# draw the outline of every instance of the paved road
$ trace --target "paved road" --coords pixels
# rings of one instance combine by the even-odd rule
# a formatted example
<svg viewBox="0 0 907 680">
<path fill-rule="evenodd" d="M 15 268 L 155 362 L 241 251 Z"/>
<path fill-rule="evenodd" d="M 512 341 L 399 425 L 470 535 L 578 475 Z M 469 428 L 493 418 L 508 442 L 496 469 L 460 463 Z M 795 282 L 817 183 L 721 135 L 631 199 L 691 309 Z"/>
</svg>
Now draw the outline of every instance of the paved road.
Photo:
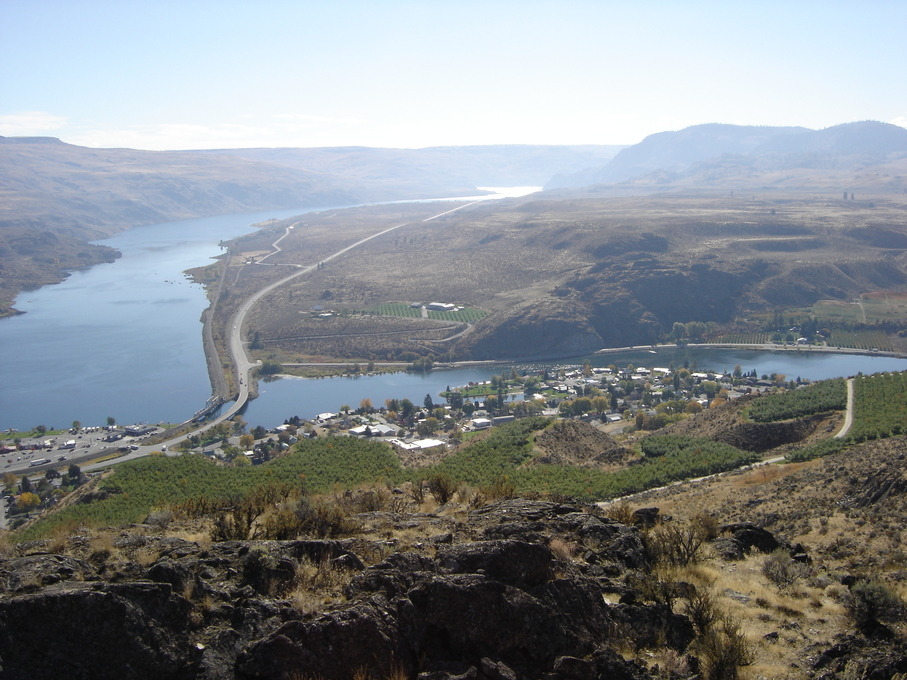
<svg viewBox="0 0 907 680">
<path fill-rule="evenodd" d="M 236 400 L 225 413 L 218 417 L 214 423 L 207 423 L 208 427 L 228 419 L 234 415 L 245 405 L 249 398 L 249 385 L 252 369 L 258 366 L 260 362 L 253 362 L 248 357 L 242 337 L 243 326 L 245 318 L 252 306 L 269 293 L 292 280 L 315 270 L 320 265 L 316 263 L 299 269 L 291 274 L 263 288 L 246 300 L 233 318 L 229 344 L 230 350 L 239 378 L 239 392 Z M 407 225 L 413 222 L 404 222 L 380 231 L 341 249 L 321 260 L 320 264 L 328 262 L 374 239 Z M 421 221 L 428 222 L 478 203 L 474 201 L 442 212 Z"/>
</svg>

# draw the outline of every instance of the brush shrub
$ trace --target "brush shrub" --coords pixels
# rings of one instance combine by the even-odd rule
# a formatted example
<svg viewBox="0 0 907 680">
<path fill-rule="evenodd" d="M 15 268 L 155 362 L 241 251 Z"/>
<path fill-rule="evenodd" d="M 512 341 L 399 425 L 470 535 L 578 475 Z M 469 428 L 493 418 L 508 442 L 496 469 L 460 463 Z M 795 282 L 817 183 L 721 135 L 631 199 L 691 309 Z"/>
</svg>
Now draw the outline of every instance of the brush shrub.
<svg viewBox="0 0 907 680">
<path fill-rule="evenodd" d="M 810 573 L 810 567 L 806 564 L 794 560 L 784 548 L 779 548 L 766 557 L 761 570 L 762 574 L 781 591 L 785 591 L 796 583 L 800 579 L 808 577 Z"/>
<path fill-rule="evenodd" d="M 853 622 L 859 631 L 869 635 L 881 631 L 885 625 L 897 623 L 907 618 L 907 606 L 898 595 L 881 582 L 869 580 L 856 583 L 851 589 L 849 595 L 845 600 L 845 607 Z"/>
</svg>

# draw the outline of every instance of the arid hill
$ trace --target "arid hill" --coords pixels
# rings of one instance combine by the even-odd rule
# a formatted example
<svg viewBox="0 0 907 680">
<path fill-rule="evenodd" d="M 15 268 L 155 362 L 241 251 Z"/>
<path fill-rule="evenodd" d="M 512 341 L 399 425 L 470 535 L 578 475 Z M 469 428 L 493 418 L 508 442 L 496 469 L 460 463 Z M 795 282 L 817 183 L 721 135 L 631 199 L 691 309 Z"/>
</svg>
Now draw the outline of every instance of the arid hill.
<svg viewBox="0 0 907 680">
<path fill-rule="evenodd" d="M 280 243 L 281 252 L 268 257 L 268 263 L 315 264 L 326 255 L 389 226 L 396 228 L 273 292 L 255 311 L 251 327 L 259 336 L 263 354 L 282 358 L 327 357 L 362 360 L 420 355 L 466 359 L 574 356 L 604 347 L 654 343 L 666 338 L 674 323 L 713 322 L 728 326 L 744 322 L 751 313 L 806 306 L 821 300 L 850 301 L 872 291 L 905 291 L 905 202 L 896 196 L 847 201 L 838 193 L 814 197 L 768 194 L 689 194 L 623 198 L 593 197 L 587 192 L 581 197 L 555 199 L 545 194 L 468 207 L 426 223 L 425 207 L 374 211 L 360 210 L 309 216 Z M 449 318 L 447 331 L 431 326 L 430 319 L 397 317 L 394 333 L 378 333 L 388 317 L 380 308 L 386 303 L 423 304 L 438 300 L 483 310 L 488 314 L 468 326 Z M 287 272 L 277 268 L 242 264 L 247 258 L 264 256 L 293 221 L 288 220 L 234 246 L 246 259 L 233 258 L 229 265 L 243 270 L 230 294 L 243 297 L 256 286 Z M 337 313 L 330 320 L 310 313 L 319 306 Z"/>
<path fill-rule="evenodd" d="M 61 280 L 67 271 L 109 260 L 116 255 L 87 243 L 135 226 L 213 215 L 320 206 L 352 205 L 367 202 L 477 194 L 477 186 L 540 185 L 557 171 L 604 162 L 621 147 L 595 146 L 557 147 L 531 146 L 468 147 L 413 150 L 351 148 L 299 149 L 229 149 L 214 151 L 146 151 L 127 149 L 92 149 L 71 145 L 54 138 L 0 138 L 0 260 L 4 261 L 0 290 L 0 314 L 19 290 Z M 40 257 L 33 256 L 26 246 L 34 240 L 41 245 Z"/>
</svg>

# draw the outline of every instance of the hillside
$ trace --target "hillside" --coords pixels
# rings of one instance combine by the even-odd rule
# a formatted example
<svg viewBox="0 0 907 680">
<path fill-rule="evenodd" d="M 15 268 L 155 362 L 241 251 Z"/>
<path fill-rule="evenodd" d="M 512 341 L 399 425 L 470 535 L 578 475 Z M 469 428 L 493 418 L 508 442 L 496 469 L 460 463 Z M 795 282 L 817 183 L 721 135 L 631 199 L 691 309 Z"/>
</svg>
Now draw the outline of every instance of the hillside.
<svg viewBox="0 0 907 680">
<path fill-rule="evenodd" d="M 8 308 L 18 291 L 58 281 L 69 271 L 112 259 L 116 254 L 88 243 L 134 226 L 213 215 L 279 209 L 345 205 L 379 201 L 475 194 L 477 186 L 540 185 L 557 171 L 604 162 L 620 147 L 546 147 L 542 146 L 441 148 L 417 150 L 346 148 L 298 149 L 239 149 L 155 152 L 126 149 L 92 149 L 71 145 L 52 138 L 0 138 L 0 316 L 10 313 Z"/>
<path fill-rule="evenodd" d="M 760 182 L 769 185 L 777 179 L 777 173 L 792 173 L 802 175 L 796 180 L 801 186 L 816 180 L 809 171 L 832 171 L 839 179 L 862 172 L 872 166 L 883 166 L 895 160 L 903 160 L 907 154 L 907 129 L 873 120 L 835 126 L 821 130 L 790 127 L 771 127 L 710 124 L 694 126 L 677 131 L 652 134 L 638 144 L 621 151 L 607 164 L 580 173 L 558 176 L 544 186 L 550 189 L 617 183 L 663 186 L 693 183 L 701 187 L 740 183 L 745 177 L 753 187 Z M 870 189 L 850 176 L 845 182 L 858 185 L 864 190 Z"/>
<path fill-rule="evenodd" d="M 325 437 L 298 445 L 295 452 L 255 468 L 217 466 L 200 456 L 136 460 L 86 487 L 65 512 L 80 519 L 0 545 L 0 645 L 5 678 L 56 678 L 63 664 L 72 678 L 350 678 L 449 680 L 466 677 L 478 680 L 613 678 L 631 680 L 900 679 L 907 670 L 907 611 L 902 543 L 907 510 L 903 436 L 865 442 L 812 462 L 753 468 L 648 492 L 599 508 L 556 494 L 518 494 L 506 476 L 481 487 L 448 484 L 505 460 L 534 474 L 541 468 L 561 469 L 568 475 L 641 468 L 647 463 L 586 422 L 528 418 L 491 431 L 438 464 L 434 474 L 405 481 L 387 446 L 348 437 Z M 696 447 L 745 421 L 751 400 L 683 420 Z M 88 521 L 90 508 L 142 505 L 137 522 Z M 357 479 L 341 466 L 348 461 L 366 476 Z M 782 394 L 762 398 L 773 403 L 791 401 Z M 229 487 L 233 501 L 215 497 Z M 796 391 L 798 408 L 811 402 Z M 259 479 L 241 492 L 241 480 Z"/>
<path fill-rule="evenodd" d="M 554 174 L 597 165 L 610 159 L 624 147 L 611 145 L 560 146 L 518 145 L 484 146 L 434 147 L 419 149 L 395 149 L 351 147 L 251 149 L 230 149 L 195 152 L 203 154 L 227 154 L 255 161 L 319 172 L 355 180 L 369 186 L 408 192 L 408 196 L 419 198 L 450 195 L 452 188 L 465 188 L 469 192 L 476 187 L 491 186 L 543 186 Z"/>
<path fill-rule="evenodd" d="M 404 359 L 416 355 L 461 359 L 575 356 L 605 347 L 647 344 L 667 340 L 674 323 L 713 323 L 729 328 L 761 328 L 747 319 L 791 308 L 807 308 L 824 299 L 847 303 L 874 291 L 905 292 L 905 204 L 900 196 L 879 196 L 869 200 L 844 200 L 841 194 L 716 194 L 697 192 L 636 197 L 610 197 L 589 191 L 571 198 L 542 194 L 469 207 L 428 222 L 422 221 L 436 213 L 425 207 L 350 210 L 327 218 L 308 216 L 303 230 L 294 230 L 268 262 L 310 264 L 382 229 L 395 226 L 393 233 L 373 240 L 270 294 L 253 312 L 251 322 L 261 341 L 260 358 L 276 357 L 281 361 L 307 361 L 311 357 L 343 360 Z M 271 245 L 294 220 L 287 220 L 233 245 L 246 258 L 221 264 L 243 274 L 234 292 L 241 297 L 279 276 L 272 269 L 242 263 L 272 250 Z M 386 303 L 426 303 L 434 299 L 488 312 L 469 326 L 452 318 L 445 331 L 435 320 L 391 316 L 377 312 Z M 335 311 L 331 319 L 310 314 L 318 306 Z"/>
</svg>

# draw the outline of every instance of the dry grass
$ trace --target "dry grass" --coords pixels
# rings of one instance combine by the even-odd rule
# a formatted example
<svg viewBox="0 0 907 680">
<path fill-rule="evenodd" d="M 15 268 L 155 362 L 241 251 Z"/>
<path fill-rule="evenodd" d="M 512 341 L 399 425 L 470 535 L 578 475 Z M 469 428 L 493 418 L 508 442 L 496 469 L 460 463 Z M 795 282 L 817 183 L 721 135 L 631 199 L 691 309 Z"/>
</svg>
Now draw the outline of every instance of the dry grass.
<svg viewBox="0 0 907 680">
<path fill-rule="evenodd" d="M 344 589 L 350 582 L 353 572 L 335 567 L 329 561 L 315 562 L 304 559 L 297 566 L 292 585 L 285 598 L 299 611 L 306 614 L 314 613 L 329 608 L 333 608 L 346 601 L 344 593 Z"/>
</svg>

